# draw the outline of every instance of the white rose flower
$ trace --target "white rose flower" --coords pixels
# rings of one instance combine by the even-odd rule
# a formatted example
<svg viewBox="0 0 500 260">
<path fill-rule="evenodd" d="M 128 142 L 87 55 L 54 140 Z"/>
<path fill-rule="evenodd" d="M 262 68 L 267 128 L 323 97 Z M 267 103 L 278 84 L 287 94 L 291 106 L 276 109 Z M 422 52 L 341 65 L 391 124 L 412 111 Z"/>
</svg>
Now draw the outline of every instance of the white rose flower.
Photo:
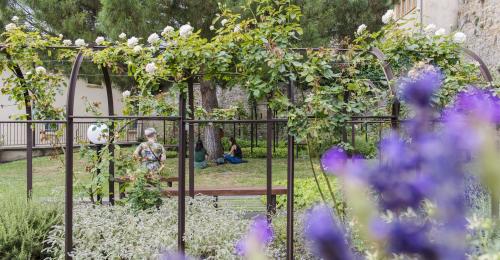
<svg viewBox="0 0 500 260">
<path fill-rule="evenodd" d="M 35 70 L 36 74 L 46 74 L 46 69 L 44 67 L 40 66 L 36 67 Z"/>
<path fill-rule="evenodd" d="M 150 74 L 153 74 L 156 70 L 157 68 L 155 64 L 153 63 L 148 63 L 145 68 L 145 71 Z"/>
<path fill-rule="evenodd" d="M 159 35 L 155 33 L 154 33 L 150 35 L 147 40 L 148 42 L 148 43 L 152 44 L 157 43 L 160 39 Z"/>
<path fill-rule="evenodd" d="M 241 31 L 241 29 L 240 25 L 236 25 L 234 29 L 233 28 L 233 32 L 237 33 Z"/>
<path fill-rule="evenodd" d="M 358 28 L 356 33 L 357 35 L 361 35 L 367 28 L 368 27 L 364 24 L 361 24 Z"/>
<path fill-rule="evenodd" d="M 383 15 L 382 20 L 383 23 L 386 24 L 390 23 L 395 18 L 394 15 L 394 11 L 391 9 L 389 10 Z"/>
<path fill-rule="evenodd" d="M 17 28 L 16 24 L 12 23 L 10 23 L 6 25 L 5 28 L 6 31 L 11 31 L 16 29 Z"/>
<path fill-rule="evenodd" d="M 121 39 L 124 39 L 128 36 L 126 34 L 122 32 L 118 37 Z"/>
<path fill-rule="evenodd" d="M 212 24 L 209 28 L 211 31 L 215 30 L 215 28 Z"/>
<path fill-rule="evenodd" d="M 17 16 L 13 16 L 11 19 L 12 23 L 13 21 L 14 23 L 19 21 L 19 17 Z"/>
<path fill-rule="evenodd" d="M 134 53 L 138 53 L 142 51 L 142 47 L 139 45 L 135 46 L 133 49 Z"/>
<path fill-rule="evenodd" d="M 434 32 L 432 31 L 436 30 L 436 25 L 432 24 L 427 25 L 424 29 L 424 31 L 429 33 L 430 32 Z"/>
<path fill-rule="evenodd" d="M 176 46 L 177 46 L 177 41 L 173 40 L 169 41 L 167 41 L 166 44 L 167 47 Z"/>
<path fill-rule="evenodd" d="M 225 24 L 229 21 L 227 19 L 223 19 L 221 22 L 221 25 L 224 26 L 225 26 Z"/>
<path fill-rule="evenodd" d="M 189 24 L 184 24 L 186 25 L 182 25 L 179 30 L 180 36 L 185 37 L 187 37 L 191 35 L 193 31 L 194 28 Z"/>
<path fill-rule="evenodd" d="M 96 38 L 95 42 L 97 45 L 101 45 L 105 40 L 104 37 L 100 36 Z"/>
<path fill-rule="evenodd" d="M 66 46 L 71 46 L 72 45 L 72 41 L 68 39 L 64 40 L 63 41 L 63 45 Z"/>
<path fill-rule="evenodd" d="M 63 34 L 59 34 L 58 36 L 61 40 L 62 39 L 64 38 Z"/>
<path fill-rule="evenodd" d="M 171 26 L 166 26 L 163 30 L 163 34 L 169 34 L 175 31 L 175 29 Z"/>
<path fill-rule="evenodd" d="M 139 41 L 138 38 L 134 37 L 132 37 L 128 39 L 127 42 L 128 47 L 132 48 L 136 46 L 137 45 Z"/>
<path fill-rule="evenodd" d="M 435 35 L 438 36 L 442 36 L 446 34 L 446 30 L 443 28 L 441 28 L 435 32 Z"/>
<path fill-rule="evenodd" d="M 127 90 L 127 91 L 122 92 L 122 97 L 125 98 L 129 97 L 131 94 L 131 92 Z"/>
<path fill-rule="evenodd" d="M 460 32 L 458 32 L 454 34 L 453 39 L 454 42 L 460 44 L 462 44 L 466 42 L 467 37 L 464 33 Z"/>
<path fill-rule="evenodd" d="M 79 47 L 83 47 L 87 45 L 86 44 L 84 40 L 82 39 L 78 39 L 76 40 L 75 41 L 75 46 Z"/>
</svg>

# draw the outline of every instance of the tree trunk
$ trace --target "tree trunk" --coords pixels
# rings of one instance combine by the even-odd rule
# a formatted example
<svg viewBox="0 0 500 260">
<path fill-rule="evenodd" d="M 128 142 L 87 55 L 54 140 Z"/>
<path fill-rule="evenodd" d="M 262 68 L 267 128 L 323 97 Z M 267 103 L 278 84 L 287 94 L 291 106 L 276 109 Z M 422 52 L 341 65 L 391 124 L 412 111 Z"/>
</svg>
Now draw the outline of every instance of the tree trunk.
<svg viewBox="0 0 500 260">
<path fill-rule="evenodd" d="M 211 125 L 206 124 L 204 128 L 204 141 L 203 139 L 204 146 L 207 151 L 209 155 L 209 160 L 213 160 L 219 158 L 223 156 L 223 150 L 220 133 L 218 127 Z M 200 88 L 202 103 L 202 107 L 210 114 L 214 108 L 218 108 L 218 103 L 216 90 L 216 86 L 210 81 L 204 81 L 204 80 L 200 82 Z"/>
</svg>

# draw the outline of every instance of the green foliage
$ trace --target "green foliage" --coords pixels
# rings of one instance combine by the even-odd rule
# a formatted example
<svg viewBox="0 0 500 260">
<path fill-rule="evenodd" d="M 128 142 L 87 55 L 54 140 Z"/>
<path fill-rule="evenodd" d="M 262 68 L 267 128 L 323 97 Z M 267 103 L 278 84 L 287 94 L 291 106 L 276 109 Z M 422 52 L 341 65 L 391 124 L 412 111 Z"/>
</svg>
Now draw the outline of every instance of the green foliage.
<svg viewBox="0 0 500 260">
<path fill-rule="evenodd" d="M 372 47 L 377 47 L 386 55 L 386 59 L 389 63 L 394 71 L 397 77 L 412 77 L 416 70 L 422 69 L 426 66 L 431 65 L 437 67 L 444 75 L 444 83 L 435 97 L 434 102 L 437 107 L 445 107 L 452 101 L 457 93 L 472 84 L 477 85 L 484 85 L 485 82 L 478 77 L 479 73 L 479 69 L 477 65 L 465 59 L 462 50 L 462 42 L 454 40 L 454 33 L 442 35 L 433 33 L 434 31 L 418 30 L 419 24 L 415 21 L 411 19 L 399 22 L 391 21 L 379 31 L 371 33 L 366 31 L 360 34 L 358 38 L 354 40 L 353 49 L 360 51 L 367 51 Z M 415 22 L 416 26 L 410 26 L 410 24 Z"/>
<path fill-rule="evenodd" d="M 242 147 L 242 150 L 244 158 L 267 158 L 267 148 L 261 147 L 254 147 L 252 152 L 250 147 Z M 287 148 L 277 148 L 271 153 L 273 154 L 273 158 L 287 158 L 287 152 L 288 152 Z"/>
<path fill-rule="evenodd" d="M 95 195 L 103 196 L 103 190 L 108 181 L 109 177 L 108 165 L 111 159 L 111 155 L 108 149 L 108 145 L 102 146 L 98 151 L 97 147 L 83 144 L 82 145 L 79 151 L 80 158 L 84 159 L 86 162 L 85 167 L 85 171 L 91 176 L 89 182 L 83 183 L 78 183 L 78 189 L 79 189 L 87 194 L 92 202 L 96 202 L 94 198 Z M 123 171 L 123 167 L 121 165 L 117 167 L 119 172 Z"/>
<path fill-rule="evenodd" d="M 149 32 L 162 30 L 166 25 L 173 24 L 185 24 L 190 22 L 193 27 L 200 28 L 203 37 L 209 37 L 214 34 L 208 29 L 211 24 L 211 19 L 218 10 L 217 3 L 222 1 L 209 0 L 203 1 L 194 0 L 174 1 L 151 0 L 147 1 L 135 0 L 101 0 L 101 7 L 98 14 L 99 30 L 103 32 L 111 38 L 116 39 L 120 33 L 125 32 L 131 36 L 142 37 L 147 37 Z"/>
<path fill-rule="evenodd" d="M 294 207 L 298 210 L 309 208 L 316 203 L 323 202 L 318 187 L 314 178 L 310 177 L 311 178 L 303 178 L 295 180 L 294 198 Z M 342 196 L 341 192 L 336 179 L 334 178 L 329 178 L 330 182 L 335 193 L 336 198 L 341 198 Z M 287 199 L 286 196 L 277 196 L 277 206 L 281 208 L 286 208 Z M 328 190 L 328 187 L 326 183 L 325 178 L 322 174 L 318 178 L 320 185 L 321 190 L 324 192 Z M 327 196 L 325 198 L 325 202 L 333 206 L 334 203 L 331 197 Z M 282 186 L 286 186 L 286 181 L 279 181 L 275 184 Z M 336 202 L 339 203 L 338 207 L 343 208 L 344 206 L 342 202 Z"/>
<path fill-rule="evenodd" d="M 0 41 L 4 47 L 4 53 L 7 55 L 0 55 L 0 71 L 8 70 L 11 72 L 5 76 L 0 90 L 2 94 L 7 95 L 21 108 L 29 106 L 33 108 L 33 117 L 36 119 L 57 119 L 62 117 L 62 108 L 55 106 L 55 97 L 57 93 L 61 91 L 61 87 L 63 83 L 63 78 L 55 72 L 51 72 L 44 68 L 44 58 L 47 57 L 59 60 L 64 60 L 73 52 L 66 50 L 46 50 L 48 46 L 61 44 L 62 38 L 49 36 L 36 31 L 29 31 L 25 25 L 18 25 L 19 22 L 12 22 L 6 26 L 6 31 L 0 34 Z M 18 69 L 23 74 L 23 78 L 18 77 Z M 28 116 L 24 114 L 17 116 L 24 119 Z"/>
<path fill-rule="evenodd" d="M 302 41 L 304 46 L 324 46 L 329 44 L 332 39 L 337 40 L 341 40 L 346 37 L 353 38 L 359 24 L 365 24 L 373 31 L 378 30 L 382 25 L 380 18 L 390 6 L 392 1 L 385 0 L 317 0 L 315 1 L 297 1 L 303 10 L 304 18 L 301 23 L 304 29 L 304 33 Z"/>
<path fill-rule="evenodd" d="M 62 224 L 62 209 L 57 205 L 50 203 L 42 203 L 33 201 L 27 202 L 23 196 L 16 197 L 12 196 L 5 198 L 0 199 L 0 208 L 2 209 L 0 213 L 0 259 L 42 259 L 51 256 L 42 251 L 44 247 L 44 242 L 47 238 L 53 226 Z"/>
<path fill-rule="evenodd" d="M 161 196 L 159 188 L 159 182 L 152 180 L 146 180 L 145 176 L 147 172 L 142 172 L 135 176 L 137 176 L 133 182 L 132 186 L 128 193 L 127 201 L 132 209 L 136 211 L 142 210 L 146 210 L 155 207 L 159 207 L 162 203 Z"/>
</svg>

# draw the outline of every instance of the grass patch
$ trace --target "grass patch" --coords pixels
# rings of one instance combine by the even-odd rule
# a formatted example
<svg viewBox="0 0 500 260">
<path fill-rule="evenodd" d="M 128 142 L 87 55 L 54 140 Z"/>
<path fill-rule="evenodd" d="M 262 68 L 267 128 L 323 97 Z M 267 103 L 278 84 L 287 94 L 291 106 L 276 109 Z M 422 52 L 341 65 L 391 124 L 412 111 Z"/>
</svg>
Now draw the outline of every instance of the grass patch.
<svg viewBox="0 0 500 260">
<path fill-rule="evenodd" d="M 265 186 L 266 180 L 266 159 L 262 158 L 248 158 L 248 163 L 240 164 L 236 165 L 228 164 L 217 166 L 211 166 L 205 169 L 195 169 L 195 185 L 201 187 L 228 187 Z M 33 158 L 33 199 L 64 198 L 64 166 L 60 160 L 47 157 Z M 0 164 L 0 198 L 4 198 L 9 194 L 25 198 L 26 194 L 26 159 L 8 163 Z M 74 155 L 74 186 L 76 195 L 84 196 L 83 191 L 77 191 L 78 183 L 83 183 L 89 181 L 89 174 L 85 172 L 84 163 L 76 152 Z M 273 183 L 282 183 L 286 181 L 287 167 L 287 160 L 282 158 L 273 159 Z M 296 179 L 307 178 L 312 176 L 308 161 L 304 159 L 296 159 L 295 166 L 295 173 Z M 177 176 L 177 158 L 167 158 L 166 163 L 166 172 L 171 176 Z M 189 174 L 186 169 L 186 176 Z"/>
</svg>

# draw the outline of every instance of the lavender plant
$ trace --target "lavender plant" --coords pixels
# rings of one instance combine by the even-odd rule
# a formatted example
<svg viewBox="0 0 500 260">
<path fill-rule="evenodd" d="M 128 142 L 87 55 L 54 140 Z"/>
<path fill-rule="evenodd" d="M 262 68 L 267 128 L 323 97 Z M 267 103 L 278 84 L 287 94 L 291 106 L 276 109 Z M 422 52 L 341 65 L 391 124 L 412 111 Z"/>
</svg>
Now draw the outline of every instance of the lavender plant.
<svg viewBox="0 0 500 260">
<path fill-rule="evenodd" d="M 402 81 L 400 95 L 414 112 L 414 117 L 405 125 L 406 137 L 397 132 L 392 132 L 381 141 L 380 150 L 383 160 L 379 165 L 371 165 L 355 158 L 350 163 L 342 150 L 334 146 L 322 156 L 322 165 L 324 170 L 338 176 L 343 182 L 348 205 L 366 240 L 371 241 L 371 250 L 377 252 L 378 258 L 393 255 L 423 259 L 465 259 L 470 250 L 466 245 L 466 223 L 465 188 L 464 179 L 469 173 L 465 171 L 469 153 L 476 155 L 480 166 L 474 169 L 485 182 L 493 185 L 498 183 L 497 165 L 484 159 L 496 153 L 487 140 L 492 136 L 493 124 L 499 121 L 500 102 L 489 91 L 472 88 L 458 95 L 454 105 L 441 113 L 442 129 L 435 131 L 434 123 L 437 112 L 432 109 L 431 102 L 443 81 L 439 70 L 426 68 L 415 77 Z M 314 253 L 325 259 L 350 259 L 354 255 L 347 243 L 346 233 L 336 220 L 332 210 L 325 205 L 311 209 L 305 232 L 312 244 Z M 373 194 L 378 205 L 378 210 L 366 203 L 364 193 Z"/>
</svg>

